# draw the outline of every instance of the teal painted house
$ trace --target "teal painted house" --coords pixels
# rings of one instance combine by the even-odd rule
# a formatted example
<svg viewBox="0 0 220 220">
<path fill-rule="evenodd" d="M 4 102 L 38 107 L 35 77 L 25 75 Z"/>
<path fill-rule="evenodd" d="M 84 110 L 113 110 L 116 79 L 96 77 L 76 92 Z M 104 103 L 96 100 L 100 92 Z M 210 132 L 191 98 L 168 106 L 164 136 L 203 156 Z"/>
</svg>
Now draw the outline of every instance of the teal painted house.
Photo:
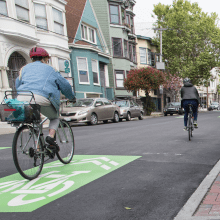
<svg viewBox="0 0 220 220">
<path fill-rule="evenodd" d="M 100 27 L 90 0 L 86 0 L 74 1 L 69 0 L 67 3 L 66 12 L 66 17 L 67 29 L 69 40 L 69 47 L 71 51 L 70 55 L 70 59 L 72 75 L 74 82 L 74 87 L 76 98 L 106 97 L 110 100 L 114 98 L 114 92 L 113 88 L 109 86 L 108 64 L 111 57 L 106 43 L 102 32 Z"/>
</svg>

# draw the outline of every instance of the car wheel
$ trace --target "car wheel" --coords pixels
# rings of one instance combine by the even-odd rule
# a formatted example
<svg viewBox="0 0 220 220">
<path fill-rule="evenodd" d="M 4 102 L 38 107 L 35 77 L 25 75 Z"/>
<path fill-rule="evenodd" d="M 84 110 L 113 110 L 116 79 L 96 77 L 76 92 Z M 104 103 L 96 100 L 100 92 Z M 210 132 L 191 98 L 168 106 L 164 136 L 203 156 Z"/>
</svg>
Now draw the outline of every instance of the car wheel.
<svg viewBox="0 0 220 220">
<path fill-rule="evenodd" d="M 104 124 L 108 123 L 108 120 L 104 120 L 103 123 L 106 123 Z"/>
<path fill-rule="evenodd" d="M 115 123 L 119 122 L 119 116 L 117 112 L 114 112 L 114 116 L 113 121 Z"/>
<path fill-rule="evenodd" d="M 121 118 L 119 118 L 119 122 L 122 122 L 123 119 Z"/>
<path fill-rule="evenodd" d="M 95 125 L 98 124 L 98 119 L 96 114 L 94 113 L 92 113 L 91 118 L 91 122 L 90 120 L 91 125 Z"/>
<path fill-rule="evenodd" d="M 130 121 L 131 120 L 131 116 L 129 112 L 128 112 L 126 117 L 126 121 Z"/>
<path fill-rule="evenodd" d="M 139 118 L 138 116 L 139 120 L 143 120 L 143 112 L 141 112 Z"/>
</svg>

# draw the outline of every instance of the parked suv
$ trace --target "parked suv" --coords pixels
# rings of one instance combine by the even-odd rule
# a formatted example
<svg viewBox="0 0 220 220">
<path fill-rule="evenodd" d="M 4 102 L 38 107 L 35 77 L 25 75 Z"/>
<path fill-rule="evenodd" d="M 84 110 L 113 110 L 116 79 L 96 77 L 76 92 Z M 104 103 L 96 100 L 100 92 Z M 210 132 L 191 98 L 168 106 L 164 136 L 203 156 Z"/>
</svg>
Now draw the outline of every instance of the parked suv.
<svg viewBox="0 0 220 220">
<path fill-rule="evenodd" d="M 143 112 L 144 112 L 142 107 L 140 107 L 137 103 L 130 99 L 116 99 L 116 100 L 112 102 L 121 108 L 120 109 L 119 121 L 123 121 L 121 120 L 126 119 L 128 121 L 132 120 L 130 119 L 133 118 L 138 117 L 140 121 L 141 120 L 143 119 Z"/>
<path fill-rule="evenodd" d="M 209 111 L 212 110 L 216 109 L 219 110 L 219 103 L 217 102 L 212 102 L 208 109 Z"/>
<path fill-rule="evenodd" d="M 75 103 L 70 103 L 68 104 L 62 109 L 61 114 L 61 118 L 69 122 L 81 122 L 86 123 L 90 125 L 95 125 L 99 122 L 97 121 L 102 121 L 106 124 L 110 119 L 114 122 L 118 122 L 119 120 L 120 108 L 105 98 L 82 98 L 77 100 Z"/>
</svg>

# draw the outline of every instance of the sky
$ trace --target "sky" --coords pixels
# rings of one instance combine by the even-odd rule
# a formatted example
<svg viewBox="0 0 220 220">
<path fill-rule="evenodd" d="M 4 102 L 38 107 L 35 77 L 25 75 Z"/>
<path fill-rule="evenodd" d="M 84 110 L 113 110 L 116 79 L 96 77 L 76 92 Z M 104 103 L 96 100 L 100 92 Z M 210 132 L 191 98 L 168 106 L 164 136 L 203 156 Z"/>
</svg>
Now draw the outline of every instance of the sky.
<svg viewBox="0 0 220 220">
<path fill-rule="evenodd" d="M 151 1 L 147 0 L 136 0 L 136 3 L 134 7 L 134 12 L 136 15 L 134 19 L 135 23 L 135 27 L 136 33 L 137 35 L 141 35 L 149 37 L 151 37 L 155 36 L 154 32 L 152 29 L 152 23 L 155 22 L 155 19 L 151 17 L 151 14 L 153 14 L 154 5 L 161 3 L 167 5 L 172 5 L 173 1 L 174 0 L 155 0 Z M 212 12 L 216 12 L 220 18 L 220 0 L 190 0 L 191 3 L 197 2 L 200 8 L 202 8 L 202 11 L 206 12 L 210 14 Z"/>
</svg>

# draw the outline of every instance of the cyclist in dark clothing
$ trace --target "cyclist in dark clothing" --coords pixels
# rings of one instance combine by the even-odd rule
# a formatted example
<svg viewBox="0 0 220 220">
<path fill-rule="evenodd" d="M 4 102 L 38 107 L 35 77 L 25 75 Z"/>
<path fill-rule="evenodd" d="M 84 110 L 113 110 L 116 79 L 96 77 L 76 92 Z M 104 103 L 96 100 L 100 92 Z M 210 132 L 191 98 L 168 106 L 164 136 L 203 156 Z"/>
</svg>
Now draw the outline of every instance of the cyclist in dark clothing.
<svg viewBox="0 0 220 220">
<path fill-rule="evenodd" d="M 183 81 L 184 85 L 181 89 L 181 96 L 182 100 L 181 103 L 181 107 L 183 107 L 185 111 L 184 120 L 184 129 L 182 130 L 186 131 L 187 124 L 188 118 L 189 109 L 188 104 L 192 104 L 193 113 L 194 119 L 194 127 L 197 128 L 198 128 L 197 119 L 197 115 L 198 105 L 200 104 L 199 93 L 198 95 L 198 90 L 194 87 L 189 78 L 185 78 Z"/>
</svg>

